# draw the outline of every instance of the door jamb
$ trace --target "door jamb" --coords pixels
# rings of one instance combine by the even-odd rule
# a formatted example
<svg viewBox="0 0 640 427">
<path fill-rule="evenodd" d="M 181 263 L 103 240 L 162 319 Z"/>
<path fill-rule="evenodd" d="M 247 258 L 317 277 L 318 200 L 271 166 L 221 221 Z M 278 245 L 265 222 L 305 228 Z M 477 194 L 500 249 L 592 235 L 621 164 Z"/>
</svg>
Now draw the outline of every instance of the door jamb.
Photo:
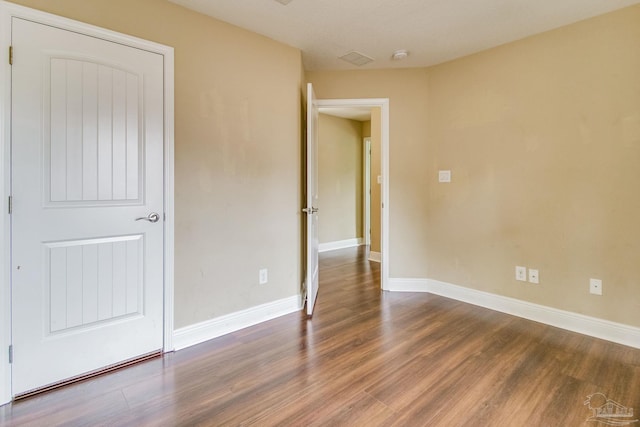
<svg viewBox="0 0 640 427">
<path fill-rule="evenodd" d="M 162 55 L 164 67 L 164 226 L 164 317 L 163 352 L 173 351 L 174 309 L 174 48 L 55 15 L 0 0 L 0 58 L 7 58 L 6 54 L 11 43 L 11 19 L 15 17 L 22 18 L 148 51 Z M 0 225 L 0 405 L 10 402 L 13 396 L 11 388 L 11 372 L 8 349 L 11 343 L 11 289 L 10 216 L 8 212 L 8 199 L 10 195 L 11 159 L 10 155 L 11 121 L 11 67 L 8 60 L 2 59 L 0 67 L 0 209 L 1 213 Z"/>
<path fill-rule="evenodd" d="M 389 144 L 389 98 L 364 98 L 362 99 L 317 99 L 316 101 L 319 108 L 371 107 L 377 107 L 381 109 L 381 171 L 382 175 L 381 198 L 381 285 L 382 290 L 389 290 L 389 268 L 390 264 L 389 241 Z"/>
</svg>

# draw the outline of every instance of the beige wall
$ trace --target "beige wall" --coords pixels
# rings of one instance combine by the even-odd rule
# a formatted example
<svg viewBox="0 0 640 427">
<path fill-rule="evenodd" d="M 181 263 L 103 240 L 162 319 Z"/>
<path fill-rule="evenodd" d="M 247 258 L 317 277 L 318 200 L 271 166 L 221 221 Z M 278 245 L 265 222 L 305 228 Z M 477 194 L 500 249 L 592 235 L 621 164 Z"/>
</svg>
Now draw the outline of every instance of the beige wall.
<svg viewBox="0 0 640 427">
<path fill-rule="evenodd" d="M 370 212 L 370 220 L 371 234 L 370 251 L 373 252 L 381 253 L 381 202 L 382 204 L 381 193 L 382 185 L 378 183 L 377 177 L 382 175 L 381 160 L 381 109 L 375 106 L 371 111 L 370 131 L 371 143 L 371 159 L 370 174 L 371 192 L 370 203 L 371 207 Z"/>
<path fill-rule="evenodd" d="M 426 277 L 640 327 L 640 261 L 640 191 L 640 78 L 640 6 L 635 6 L 427 69 L 306 73 L 320 98 L 389 97 L 391 112 L 390 171 L 391 277 Z M 540 270 L 540 285 L 514 281 L 514 265 L 523 265 Z M 603 279 L 603 297 L 588 294 L 589 277 Z M 450 169 L 454 175 L 452 184 L 438 184 L 437 170 Z"/>
<path fill-rule="evenodd" d="M 176 242 L 175 321 L 178 328 L 236 311 L 298 294 L 301 280 L 300 260 L 300 90 L 302 71 L 300 51 L 263 37 L 193 12 L 165 1 L 153 0 L 17 0 L 15 2 L 175 47 L 175 172 Z M 258 269 L 269 268 L 269 284 L 258 286 Z"/>
<path fill-rule="evenodd" d="M 426 261 L 427 257 L 426 247 L 427 233 L 426 217 L 427 211 L 427 184 L 428 176 L 424 165 L 427 150 L 426 143 L 427 72 L 423 69 L 395 69 L 389 70 L 322 71 L 305 73 L 307 80 L 313 83 L 318 98 L 390 98 L 390 204 L 389 208 L 390 220 L 390 277 L 427 277 Z M 378 186 L 375 176 L 372 182 L 372 191 Z M 376 127 L 372 121 L 372 133 Z M 372 215 L 375 210 L 372 202 Z"/>
<path fill-rule="evenodd" d="M 362 122 L 362 134 L 363 138 L 370 137 L 371 137 L 371 120 L 366 121 Z"/>
<path fill-rule="evenodd" d="M 319 114 L 319 125 L 318 159 L 319 167 L 319 198 L 318 202 L 319 214 L 319 243 L 326 243 L 363 237 L 362 223 L 363 215 L 362 205 L 363 193 L 363 173 L 362 122 L 332 116 L 324 114 Z"/>
<path fill-rule="evenodd" d="M 453 170 L 453 184 L 445 185 L 429 182 L 427 261 L 430 277 L 562 309 L 640 326 L 640 76 L 640 5 L 428 69 L 427 168 L 429 177 L 435 177 L 438 168 Z M 514 265 L 521 265 L 540 269 L 540 286 L 514 281 Z M 603 297 L 589 295 L 589 277 L 603 279 Z"/>
</svg>

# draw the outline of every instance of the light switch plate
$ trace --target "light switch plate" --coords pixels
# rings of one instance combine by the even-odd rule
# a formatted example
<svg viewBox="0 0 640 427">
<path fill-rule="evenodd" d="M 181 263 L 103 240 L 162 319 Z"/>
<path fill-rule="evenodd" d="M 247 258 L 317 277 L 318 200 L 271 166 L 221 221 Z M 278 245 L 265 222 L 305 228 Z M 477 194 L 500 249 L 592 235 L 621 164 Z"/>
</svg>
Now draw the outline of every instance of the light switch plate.
<svg viewBox="0 0 640 427">
<path fill-rule="evenodd" d="M 449 170 L 440 170 L 438 176 L 440 184 L 441 183 L 450 183 L 451 181 L 451 171 Z"/>
<path fill-rule="evenodd" d="M 528 270 L 529 274 L 529 282 L 534 284 L 538 284 L 539 282 L 539 271 L 536 269 L 530 269 Z"/>
<path fill-rule="evenodd" d="M 268 270 L 265 268 L 259 270 L 259 284 L 264 284 L 268 283 Z"/>
</svg>

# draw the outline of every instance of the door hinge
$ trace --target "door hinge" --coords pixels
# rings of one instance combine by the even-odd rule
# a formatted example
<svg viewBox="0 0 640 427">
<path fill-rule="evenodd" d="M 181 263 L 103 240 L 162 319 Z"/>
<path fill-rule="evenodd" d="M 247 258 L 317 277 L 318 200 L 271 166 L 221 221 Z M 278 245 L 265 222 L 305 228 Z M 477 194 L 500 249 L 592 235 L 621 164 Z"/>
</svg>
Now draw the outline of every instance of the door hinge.
<svg viewBox="0 0 640 427">
<path fill-rule="evenodd" d="M 13 46 L 9 46 L 9 64 L 12 65 L 13 63 Z"/>
<path fill-rule="evenodd" d="M 11 214 L 12 214 L 12 196 L 9 196 L 8 199 L 8 213 Z"/>
<path fill-rule="evenodd" d="M 8 349 L 9 362 L 10 364 L 13 363 L 13 347 L 11 344 Z"/>
</svg>

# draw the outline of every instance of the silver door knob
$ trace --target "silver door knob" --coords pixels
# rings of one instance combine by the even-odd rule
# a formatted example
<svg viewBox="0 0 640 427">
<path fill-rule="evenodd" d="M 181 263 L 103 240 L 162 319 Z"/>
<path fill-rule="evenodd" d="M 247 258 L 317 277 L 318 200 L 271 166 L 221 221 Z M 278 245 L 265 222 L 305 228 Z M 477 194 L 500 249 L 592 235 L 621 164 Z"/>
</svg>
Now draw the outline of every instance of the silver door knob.
<svg viewBox="0 0 640 427">
<path fill-rule="evenodd" d="M 135 219 L 135 221 L 145 220 L 151 222 L 151 223 L 155 223 L 159 221 L 160 217 L 161 216 L 157 213 L 153 212 L 154 213 L 150 213 L 147 217 L 140 217 Z"/>
<path fill-rule="evenodd" d="M 319 209 L 315 207 L 310 208 L 312 209 L 307 208 L 303 208 L 302 211 L 309 214 L 310 213 L 312 214 L 318 212 Z"/>
</svg>

